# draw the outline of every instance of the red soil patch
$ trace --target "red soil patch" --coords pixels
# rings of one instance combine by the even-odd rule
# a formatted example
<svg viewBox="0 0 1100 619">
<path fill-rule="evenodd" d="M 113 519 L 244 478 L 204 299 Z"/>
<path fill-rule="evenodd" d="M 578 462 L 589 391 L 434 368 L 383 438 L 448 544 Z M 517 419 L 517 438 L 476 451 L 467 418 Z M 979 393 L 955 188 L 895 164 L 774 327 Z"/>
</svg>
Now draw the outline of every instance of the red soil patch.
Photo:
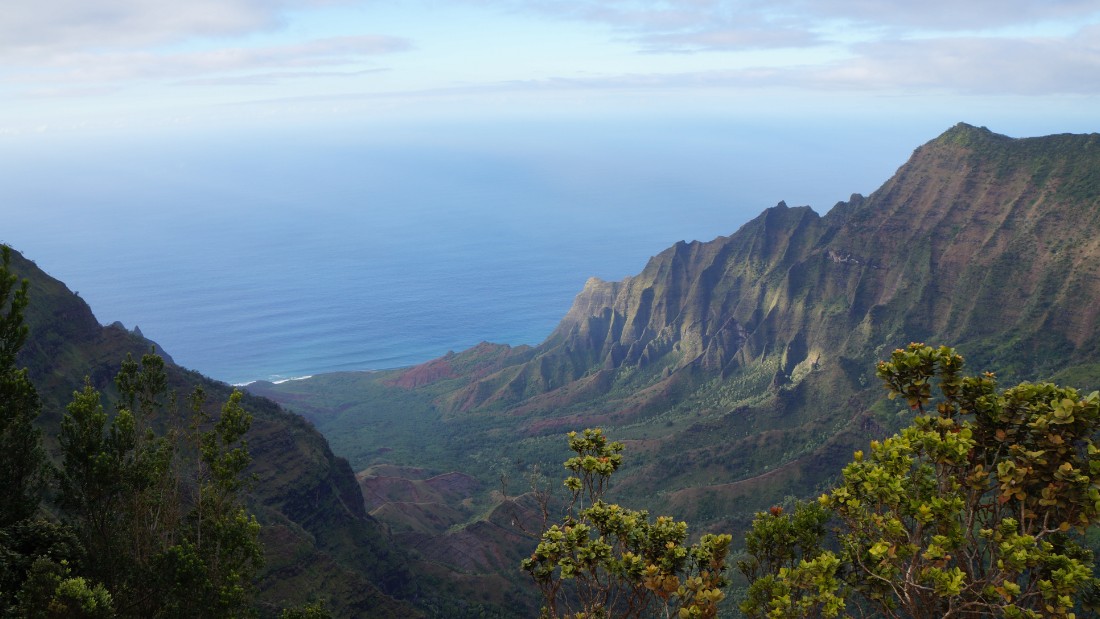
<svg viewBox="0 0 1100 619">
<path fill-rule="evenodd" d="M 444 357 L 410 368 L 392 380 L 386 382 L 387 386 L 392 386 L 409 389 L 425 386 L 444 379 L 453 378 L 457 376 L 449 359 Z"/>
</svg>

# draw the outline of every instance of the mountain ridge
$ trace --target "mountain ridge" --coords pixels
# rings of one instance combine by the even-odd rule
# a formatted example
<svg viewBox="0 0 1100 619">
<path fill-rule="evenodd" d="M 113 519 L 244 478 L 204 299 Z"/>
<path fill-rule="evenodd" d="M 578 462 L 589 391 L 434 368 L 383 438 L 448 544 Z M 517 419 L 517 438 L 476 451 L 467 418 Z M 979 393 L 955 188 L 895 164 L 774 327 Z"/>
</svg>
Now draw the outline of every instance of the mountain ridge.
<svg viewBox="0 0 1100 619">
<path fill-rule="evenodd" d="M 1080 386 L 1100 386 L 1100 331 L 1100 134 L 1012 138 L 961 122 L 917 149 L 880 188 L 865 197 L 856 193 L 824 214 L 779 202 L 732 233 L 706 242 L 679 242 L 652 257 L 637 274 L 614 282 L 589 279 L 555 330 L 538 346 L 514 348 L 486 343 L 416 367 L 366 375 L 347 373 L 255 389 L 307 415 L 359 471 L 377 465 L 418 466 L 437 473 L 460 471 L 495 487 L 497 478 L 524 479 L 535 465 L 549 471 L 561 457 L 561 433 L 595 425 L 626 444 L 628 455 L 612 498 L 689 520 L 707 530 L 743 529 L 757 510 L 821 490 L 868 438 L 895 429 L 905 412 L 883 398 L 873 376 L 874 362 L 914 339 L 957 345 L 976 368 L 996 370 L 1009 380 L 1073 376 Z M 494 544 L 476 515 L 453 520 L 448 531 L 422 534 L 419 546 L 450 547 L 456 534 Z M 507 505 L 507 497 L 485 495 L 482 505 Z M 460 552 L 449 560 L 463 571 Z M 394 509 L 392 526 L 403 526 Z M 446 552 L 432 558 L 446 565 Z"/>
<path fill-rule="evenodd" d="M 277 616 L 281 608 L 312 602 L 316 594 L 341 616 L 417 617 L 423 613 L 403 599 L 416 594 L 403 554 L 394 547 L 383 527 L 367 513 L 353 472 L 345 459 L 335 456 L 322 436 L 301 417 L 285 412 L 270 400 L 246 394 L 242 405 L 255 417 L 247 438 L 253 463 L 248 472 L 256 475 L 256 484 L 248 499 L 249 508 L 260 518 L 266 565 L 258 585 L 258 604 L 262 616 Z M 37 424 L 43 428 L 47 450 L 56 453 L 56 436 L 64 407 L 86 378 L 98 391 L 108 394 L 114 393 L 114 377 L 127 353 L 137 358 L 158 346 L 135 330 L 130 332 L 117 323 L 102 327 L 84 300 L 14 250 L 10 268 L 18 277 L 28 279 L 30 301 L 24 317 L 30 334 L 18 357 L 44 403 Z M 183 395 L 200 385 L 208 395 L 211 403 L 224 401 L 233 388 L 173 364 L 168 356 L 166 366 L 171 387 Z"/>
</svg>

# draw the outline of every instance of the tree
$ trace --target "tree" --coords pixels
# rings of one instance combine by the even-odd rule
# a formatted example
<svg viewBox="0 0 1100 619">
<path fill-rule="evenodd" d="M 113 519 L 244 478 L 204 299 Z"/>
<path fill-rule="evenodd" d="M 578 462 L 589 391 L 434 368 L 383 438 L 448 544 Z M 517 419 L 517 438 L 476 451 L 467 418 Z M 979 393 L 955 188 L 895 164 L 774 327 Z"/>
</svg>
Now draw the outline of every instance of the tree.
<svg viewBox="0 0 1100 619">
<path fill-rule="evenodd" d="M 752 585 L 769 595 L 748 598 L 741 608 L 752 617 L 838 616 L 846 612 L 873 612 L 885 617 L 924 618 L 1004 616 L 1009 618 L 1074 617 L 1077 610 L 1094 610 L 1099 582 L 1093 575 L 1092 554 L 1083 547 L 1081 534 L 1100 519 L 1100 452 L 1093 442 L 1100 425 L 1100 395 L 1047 384 L 1025 383 L 999 391 L 993 375 L 963 376 L 963 358 L 950 348 L 911 344 L 878 365 L 877 374 L 884 382 L 890 398 L 902 398 L 917 414 L 911 426 L 883 441 L 871 441 L 868 455 L 857 450 L 838 487 L 818 499 L 839 526 L 832 551 L 810 543 L 808 556 L 755 579 Z M 779 516 L 759 513 L 757 522 Z"/>
<path fill-rule="evenodd" d="M 83 617 L 226 617 L 248 615 L 252 580 L 263 561 L 256 519 L 244 510 L 242 495 L 249 479 L 243 474 L 250 461 L 244 436 L 253 419 L 241 406 L 242 393 L 234 391 L 216 419 L 206 412 L 201 391 L 192 396 L 190 425 L 178 413 L 176 399 L 169 387 L 164 361 L 154 353 L 143 356 L 140 363 L 127 356 L 115 381 L 121 397 L 112 416 L 105 411 L 99 394 L 88 382 L 67 408 L 58 438 L 63 466 L 58 472 L 48 463 L 35 422 L 41 406 L 26 369 L 16 366 L 16 357 L 29 335 L 24 320 L 29 285 L 10 272 L 11 249 L 0 245 L 0 478 L 5 483 L 0 496 L 0 616 Z M 49 479 L 57 479 L 61 523 L 45 519 L 39 509 Z"/>
<path fill-rule="evenodd" d="M 25 343 L 28 333 L 23 314 L 28 302 L 28 283 L 10 272 L 11 249 L 0 245 L 0 479 L 4 479 L 4 490 L 0 494 L 0 529 L 31 517 L 37 512 L 49 475 L 49 467 L 42 447 L 40 431 L 33 425 L 41 407 L 38 395 L 28 377 L 26 368 L 17 368 L 16 356 Z"/>
<path fill-rule="evenodd" d="M 190 500 L 191 508 L 186 518 L 181 542 L 170 549 L 163 558 L 163 564 L 173 576 L 171 602 L 174 616 L 193 617 L 199 608 L 205 617 L 229 617 L 247 614 L 254 577 L 263 563 L 262 548 L 259 541 L 260 526 L 255 517 L 247 512 L 243 504 L 242 492 L 253 479 L 243 474 L 251 460 L 244 437 L 251 425 L 252 417 L 241 405 L 242 393 L 235 389 L 224 406 L 216 423 L 204 412 L 202 391 L 196 391 L 192 399 L 193 418 L 199 427 L 213 426 L 197 434 L 199 452 L 195 492 Z"/>
<path fill-rule="evenodd" d="M 17 356 L 28 336 L 28 328 L 24 321 L 24 312 L 29 301 L 27 280 L 21 280 L 10 271 L 11 249 L 0 245 L 0 480 L 4 481 L 0 495 L 0 617 L 16 610 L 16 595 L 24 585 L 31 567 L 38 557 L 49 555 L 60 556 L 76 552 L 75 544 L 68 531 L 42 519 L 39 514 L 41 501 L 51 470 L 42 446 L 41 433 L 34 424 L 41 407 L 37 392 L 29 379 L 26 368 L 17 367 Z"/>
<path fill-rule="evenodd" d="M 332 615 L 328 610 L 323 602 L 313 602 L 303 606 L 285 609 L 280 614 L 279 619 L 332 619 Z"/>
<path fill-rule="evenodd" d="M 137 516 L 134 509 L 143 484 L 135 475 L 136 436 L 132 415 L 122 410 L 108 426 L 108 416 L 100 400 L 100 395 L 87 381 L 82 391 L 75 393 L 62 420 L 59 438 L 63 460 L 59 478 L 59 505 L 87 551 L 87 573 L 93 580 L 104 583 L 124 611 L 136 604 L 134 598 L 145 589 L 133 580 L 148 573 L 146 563 L 129 551 L 132 530 Z"/>
<path fill-rule="evenodd" d="M 59 503 L 88 552 L 87 573 L 94 581 L 105 583 L 119 615 L 146 617 L 227 617 L 247 614 L 251 582 L 262 561 L 258 522 L 243 509 L 242 495 L 247 480 L 243 473 L 250 460 L 244 438 L 252 419 L 240 404 L 241 392 L 233 391 L 216 421 L 205 411 L 205 395 L 198 389 L 190 399 L 190 424 L 183 424 L 176 410 L 176 398 L 170 393 L 163 359 L 150 352 L 138 363 L 128 356 L 115 380 L 121 396 L 112 419 L 104 410 L 99 393 L 89 384 L 75 394 L 61 425 L 62 470 L 59 479 Z"/>
<path fill-rule="evenodd" d="M 780 570 L 792 570 L 800 566 L 803 560 L 812 560 L 822 553 L 822 544 L 826 535 L 826 525 L 832 515 L 816 502 L 797 502 L 791 512 L 777 506 L 757 515 L 745 537 L 745 557 L 738 561 L 738 569 L 750 583 L 746 598 L 740 606 L 745 615 L 761 616 L 774 595 L 783 592 L 782 584 L 778 583 L 776 575 Z"/>
<path fill-rule="evenodd" d="M 73 576 L 67 562 L 63 560 L 59 563 L 41 556 L 32 566 L 25 585 L 19 595 L 18 616 L 29 619 L 113 619 L 115 614 L 111 595 L 102 584 L 94 584 L 79 576 Z"/>
<path fill-rule="evenodd" d="M 606 617 L 645 617 L 659 611 L 665 616 L 674 611 L 682 618 L 716 617 L 718 603 L 725 597 L 722 588 L 728 584 L 726 559 L 732 536 L 705 534 L 697 544 L 686 546 L 687 524 L 662 515 L 651 522 L 648 511 L 635 511 L 602 501 L 610 476 L 621 466 L 623 443 L 609 442 L 600 429 L 586 429 L 583 434 L 569 433 L 569 447 L 577 454 L 564 463 L 572 475 L 564 481 L 573 497 L 561 522 L 545 530 L 535 551 L 520 566 L 532 576 L 545 601 L 541 617 L 565 616 L 592 619 Z"/>
</svg>

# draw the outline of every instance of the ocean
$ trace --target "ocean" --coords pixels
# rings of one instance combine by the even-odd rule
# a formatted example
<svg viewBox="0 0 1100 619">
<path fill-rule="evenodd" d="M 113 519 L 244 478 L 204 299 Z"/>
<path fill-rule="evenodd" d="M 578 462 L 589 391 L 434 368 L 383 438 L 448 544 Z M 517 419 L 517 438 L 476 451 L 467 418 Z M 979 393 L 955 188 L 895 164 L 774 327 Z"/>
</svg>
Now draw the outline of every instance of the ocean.
<svg viewBox="0 0 1100 619">
<path fill-rule="evenodd" d="M 0 237 L 83 297 L 103 324 L 119 321 L 158 342 L 182 365 L 223 381 L 283 380 L 326 372 L 408 366 L 487 341 L 535 345 L 549 335 L 589 276 L 615 280 L 641 271 L 648 258 L 678 241 L 725 236 L 778 200 L 814 206 L 820 214 L 854 192 L 869 192 L 885 180 L 919 142 L 885 143 L 869 127 L 859 147 L 836 139 L 845 129 L 810 134 L 794 128 L 699 120 L 657 123 L 431 124 L 398 127 L 360 126 L 345 129 L 211 132 L 167 131 L 148 136 L 27 136 L 2 144 L 3 222 Z"/>
</svg>

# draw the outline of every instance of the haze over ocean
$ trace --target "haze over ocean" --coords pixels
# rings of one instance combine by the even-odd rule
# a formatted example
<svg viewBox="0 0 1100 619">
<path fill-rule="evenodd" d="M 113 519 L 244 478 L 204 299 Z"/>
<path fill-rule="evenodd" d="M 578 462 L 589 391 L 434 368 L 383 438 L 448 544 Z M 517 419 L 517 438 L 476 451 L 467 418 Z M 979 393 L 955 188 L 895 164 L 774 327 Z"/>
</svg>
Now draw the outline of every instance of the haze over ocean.
<svg viewBox="0 0 1100 619">
<path fill-rule="evenodd" d="M 8 242 L 84 296 L 101 321 L 138 325 L 184 365 L 229 382 L 411 364 L 484 341 L 535 344 L 547 336 L 590 275 L 614 280 L 640 271 L 647 258 L 676 242 L 728 234 L 779 199 L 825 212 L 839 200 L 877 189 L 917 146 L 962 121 L 1015 137 L 1100 130 L 1100 0 L 940 0 L 908 2 L 693 0 L 501 0 L 149 2 L 145 0 L 50 0 L 15 4 L 0 17 L 0 242 Z"/>
<path fill-rule="evenodd" d="M 640 271 L 648 258 L 678 241 L 728 235 L 765 208 L 785 199 L 789 205 L 811 204 L 820 214 L 853 192 L 870 193 L 902 164 L 913 148 L 951 126 L 938 118 L 884 134 L 879 127 L 854 122 L 828 128 L 709 119 L 665 121 L 567 121 L 519 124 L 510 122 L 329 128 L 322 131 L 241 129 L 217 135 L 162 131 L 155 138 L 11 139 L 2 157 L 5 222 L 0 237 L 80 294 L 103 323 L 119 321 L 161 344 L 181 364 L 223 381 L 277 380 L 332 371 L 378 369 L 412 365 L 486 341 L 536 345 L 550 333 L 590 275 L 615 280 Z"/>
</svg>

